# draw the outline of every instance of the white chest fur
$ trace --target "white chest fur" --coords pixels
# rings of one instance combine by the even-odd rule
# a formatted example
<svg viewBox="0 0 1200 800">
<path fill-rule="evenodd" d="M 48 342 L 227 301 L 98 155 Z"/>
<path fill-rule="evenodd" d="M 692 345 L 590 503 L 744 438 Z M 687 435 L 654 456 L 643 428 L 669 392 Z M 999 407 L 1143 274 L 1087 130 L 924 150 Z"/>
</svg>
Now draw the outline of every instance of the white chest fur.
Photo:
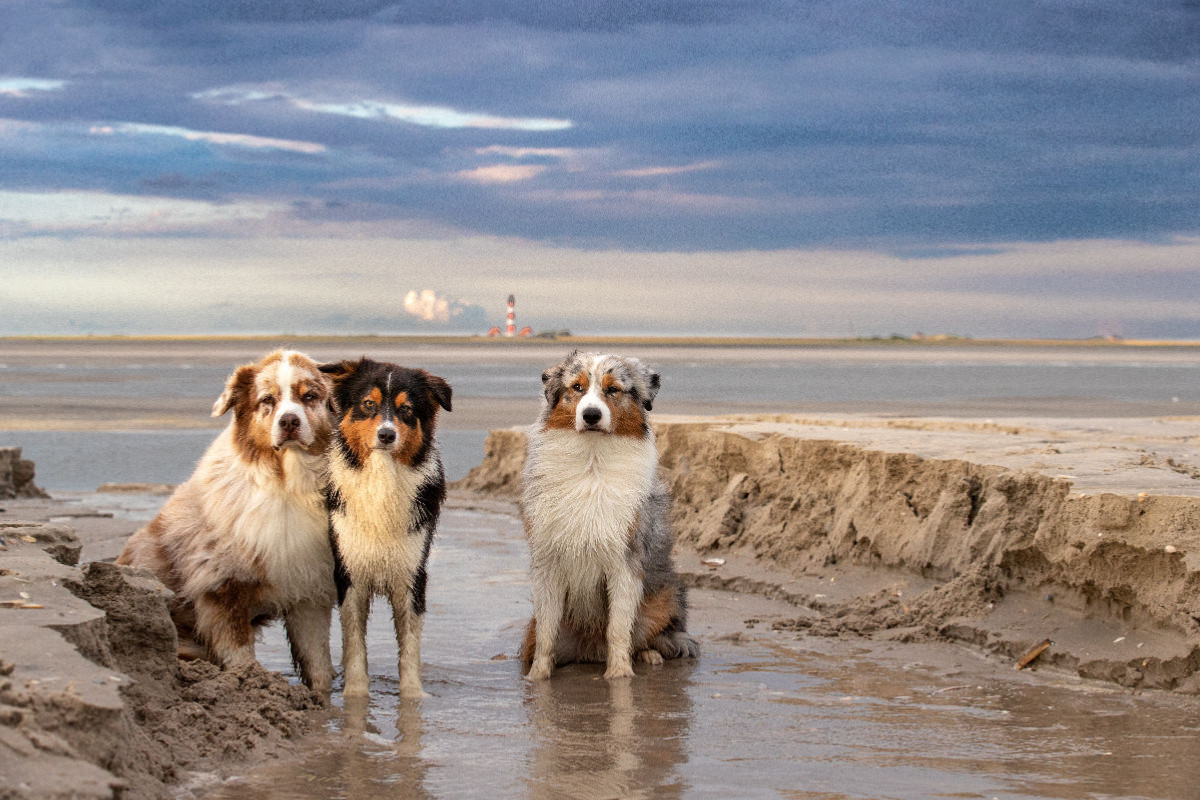
<svg viewBox="0 0 1200 800">
<path fill-rule="evenodd" d="M 242 558 L 247 558 L 260 565 L 278 595 L 274 600 L 287 606 L 303 600 L 321 600 L 331 580 L 333 563 L 328 540 L 328 522 L 321 488 L 325 459 L 289 447 L 282 455 L 283 477 L 266 467 L 251 465 L 233 455 L 232 443 L 218 439 L 206 457 L 215 467 L 203 472 L 220 490 L 204 492 L 205 512 L 210 518 L 224 521 L 214 529 L 229 531 L 228 542 Z"/>
<path fill-rule="evenodd" d="M 553 569 L 571 583 L 579 582 L 579 589 L 591 587 L 627 558 L 630 529 L 653 488 L 657 464 L 657 454 L 653 438 L 635 439 L 627 437 L 569 431 L 551 430 L 530 432 L 523 501 L 533 567 Z"/>
<path fill-rule="evenodd" d="M 374 591 L 383 591 L 392 579 L 411 575 L 419 567 L 424 548 L 424 535 L 414 535 L 413 507 L 420 487 L 436 470 L 436 454 L 432 454 L 419 469 L 415 469 L 399 463 L 387 453 L 376 451 L 357 469 L 350 467 L 339 454 L 331 458 L 331 478 L 344 503 L 344 510 L 332 513 L 332 523 L 337 536 L 339 553 L 353 583 L 370 586 Z"/>
</svg>

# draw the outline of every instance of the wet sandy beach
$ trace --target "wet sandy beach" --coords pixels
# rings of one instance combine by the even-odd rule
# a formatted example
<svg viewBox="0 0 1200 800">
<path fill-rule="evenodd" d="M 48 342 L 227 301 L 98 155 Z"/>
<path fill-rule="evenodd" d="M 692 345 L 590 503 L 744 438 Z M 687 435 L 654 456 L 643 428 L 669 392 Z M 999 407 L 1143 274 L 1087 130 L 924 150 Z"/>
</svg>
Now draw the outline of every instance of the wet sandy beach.
<svg viewBox="0 0 1200 800">
<path fill-rule="evenodd" d="M 430 608 L 423 641 L 425 700 L 408 702 L 397 697 L 395 645 L 386 606 L 375 608 L 370 631 L 371 701 L 342 703 L 326 731 L 307 744 L 296 759 L 271 765 L 196 795 L 215 798 L 703 797 L 876 798 L 1189 798 L 1200 781 L 1194 750 L 1200 727 L 1200 707 L 1194 699 L 1133 693 L 1055 672 L 1015 672 L 1011 665 L 961 647 L 812 637 L 770 629 L 772 619 L 795 616 L 799 609 L 778 601 L 714 590 L 692 590 L 692 629 L 702 643 L 701 659 L 637 667 L 637 677 L 628 683 L 604 681 L 598 665 L 563 667 L 546 685 L 527 685 L 513 656 L 530 609 L 524 547 L 518 520 L 497 503 L 486 511 L 467 508 L 459 497 L 446 512 L 431 565 Z M 287 672 L 291 668 L 280 632 L 272 628 L 258 650 L 265 666 Z"/>
</svg>

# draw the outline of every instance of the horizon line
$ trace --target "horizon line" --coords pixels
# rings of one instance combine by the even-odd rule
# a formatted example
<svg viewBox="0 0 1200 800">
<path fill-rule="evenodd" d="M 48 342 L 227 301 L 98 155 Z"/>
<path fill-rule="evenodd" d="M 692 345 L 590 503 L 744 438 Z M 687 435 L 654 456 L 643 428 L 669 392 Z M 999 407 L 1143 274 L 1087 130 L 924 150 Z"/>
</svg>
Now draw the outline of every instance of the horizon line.
<svg viewBox="0 0 1200 800">
<path fill-rule="evenodd" d="M 721 335 L 623 335 L 619 334 L 537 335 L 522 337 L 488 336 L 481 334 L 335 334 L 248 333 L 244 334 L 16 334 L 0 335 L 0 342 L 100 342 L 113 341 L 136 342 L 183 342 L 330 341 L 415 342 L 433 344 L 576 344 L 612 343 L 675 346 L 842 346 L 865 345 L 914 346 L 982 346 L 1159 347 L 1200 347 L 1200 339 L 1124 339 L 1119 337 L 1057 338 L 1027 337 L 974 337 L 951 335 L 902 336 L 816 336 L 808 337 Z"/>
</svg>

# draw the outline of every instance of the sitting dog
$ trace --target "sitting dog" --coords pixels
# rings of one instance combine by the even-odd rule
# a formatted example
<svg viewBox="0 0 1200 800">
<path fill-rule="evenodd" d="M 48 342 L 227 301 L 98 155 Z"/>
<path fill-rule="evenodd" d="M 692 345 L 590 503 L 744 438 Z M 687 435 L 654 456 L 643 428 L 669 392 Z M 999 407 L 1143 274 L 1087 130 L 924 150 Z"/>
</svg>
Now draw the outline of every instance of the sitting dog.
<svg viewBox="0 0 1200 800">
<path fill-rule="evenodd" d="M 293 658 L 307 686 L 328 693 L 333 675 L 328 640 L 334 596 L 334 568 L 322 491 L 331 426 L 328 410 L 329 384 L 312 360 L 300 352 L 280 350 L 234 371 L 212 409 L 214 418 L 233 410 L 233 419 L 207 450 L 190 479 L 178 487 L 157 516 L 129 539 L 117 563 L 146 568 L 175 593 L 171 614 L 180 635 L 180 656 L 205 656 L 227 667 L 255 661 L 254 638 L 256 627 L 282 615 Z"/>
<path fill-rule="evenodd" d="M 659 389 L 660 376 L 634 358 L 573 352 L 563 362 L 541 374 L 544 393 L 539 419 L 529 433 L 521 509 L 530 551 L 534 611 L 520 652 L 528 680 L 548 679 L 556 665 L 574 662 L 606 662 L 606 679 L 632 677 L 632 657 L 656 665 L 664 659 L 698 655 L 698 643 L 686 633 L 686 591 L 675 572 L 671 555 L 673 540 L 669 525 L 669 494 L 657 476 L 658 454 L 646 416 Z"/>
<path fill-rule="evenodd" d="M 343 640 L 344 697 L 368 695 L 366 628 L 372 597 L 379 592 L 390 600 L 399 648 L 398 665 L 401 696 L 423 697 L 420 673 L 420 641 L 426 604 L 427 561 L 445 493 L 444 472 L 434 437 L 439 408 L 451 411 L 451 388 L 444 379 L 419 370 L 363 358 L 357 362 L 345 361 L 320 366 L 334 383 L 334 405 L 338 420 L 330 452 L 330 478 L 327 494 Z"/>
</svg>

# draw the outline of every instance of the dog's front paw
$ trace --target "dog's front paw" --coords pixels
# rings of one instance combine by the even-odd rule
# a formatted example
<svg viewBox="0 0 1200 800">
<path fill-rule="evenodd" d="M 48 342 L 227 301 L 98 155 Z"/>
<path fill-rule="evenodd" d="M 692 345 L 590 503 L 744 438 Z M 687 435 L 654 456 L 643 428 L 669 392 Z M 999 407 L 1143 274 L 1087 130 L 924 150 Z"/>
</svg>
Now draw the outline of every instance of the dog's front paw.
<svg viewBox="0 0 1200 800">
<path fill-rule="evenodd" d="M 333 676 L 331 672 L 320 671 L 313 674 L 303 676 L 303 681 L 309 688 L 318 693 L 328 696 L 332 690 Z"/>
<path fill-rule="evenodd" d="M 621 679 L 632 678 L 634 674 L 631 662 L 627 659 L 620 662 L 610 662 L 604 674 L 604 679 Z"/>
<path fill-rule="evenodd" d="M 528 672 L 525 676 L 526 680 L 533 682 L 545 680 L 549 679 L 553 670 L 553 664 L 548 661 L 536 660 L 533 664 Z"/>
<path fill-rule="evenodd" d="M 401 686 L 399 690 L 400 697 L 407 699 L 422 699 L 431 696 L 424 691 L 420 684 L 415 685 L 409 685 Z"/>
</svg>

